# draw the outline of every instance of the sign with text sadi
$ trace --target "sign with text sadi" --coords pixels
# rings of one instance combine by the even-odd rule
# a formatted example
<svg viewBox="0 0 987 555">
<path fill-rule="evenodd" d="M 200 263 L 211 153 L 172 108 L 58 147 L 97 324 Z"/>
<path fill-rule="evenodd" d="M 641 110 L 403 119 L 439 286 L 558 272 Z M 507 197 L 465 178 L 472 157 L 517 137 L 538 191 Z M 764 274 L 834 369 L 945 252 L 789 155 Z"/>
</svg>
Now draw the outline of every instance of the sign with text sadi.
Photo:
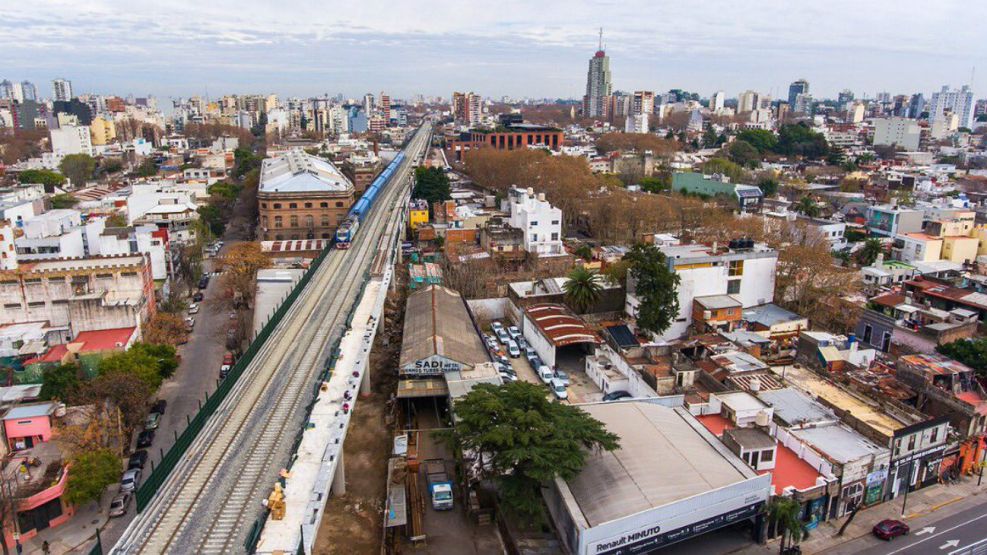
<svg viewBox="0 0 987 555">
<path fill-rule="evenodd" d="M 406 365 L 400 369 L 399 375 L 413 377 L 440 376 L 447 372 L 457 372 L 462 370 L 463 365 L 458 362 L 439 355 L 433 355 L 426 358 L 418 360 Z"/>
</svg>

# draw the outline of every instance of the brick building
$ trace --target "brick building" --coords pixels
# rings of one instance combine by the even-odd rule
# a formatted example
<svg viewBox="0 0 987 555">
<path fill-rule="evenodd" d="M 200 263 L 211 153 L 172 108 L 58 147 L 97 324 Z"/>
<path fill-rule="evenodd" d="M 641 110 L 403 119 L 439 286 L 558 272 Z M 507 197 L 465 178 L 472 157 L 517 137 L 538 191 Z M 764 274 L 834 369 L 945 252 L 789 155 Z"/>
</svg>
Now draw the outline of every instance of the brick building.
<svg viewBox="0 0 987 555">
<path fill-rule="evenodd" d="M 329 161 L 307 154 L 300 149 L 294 149 L 283 155 L 263 160 L 258 194 L 260 221 L 260 239 L 265 240 L 329 239 L 345 218 L 355 198 L 355 188 L 353 183 Z"/>
<path fill-rule="evenodd" d="M 506 126 L 501 126 L 493 131 L 472 131 L 461 134 L 457 137 L 447 139 L 446 144 L 447 156 L 461 162 L 465 152 L 482 147 L 491 147 L 501 150 L 523 149 L 529 146 L 540 146 L 556 151 L 560 150 L 564 143 L 564 134 L 562 130 L 556 128 L 533 124 L 513 123 Z"/>
</svg>

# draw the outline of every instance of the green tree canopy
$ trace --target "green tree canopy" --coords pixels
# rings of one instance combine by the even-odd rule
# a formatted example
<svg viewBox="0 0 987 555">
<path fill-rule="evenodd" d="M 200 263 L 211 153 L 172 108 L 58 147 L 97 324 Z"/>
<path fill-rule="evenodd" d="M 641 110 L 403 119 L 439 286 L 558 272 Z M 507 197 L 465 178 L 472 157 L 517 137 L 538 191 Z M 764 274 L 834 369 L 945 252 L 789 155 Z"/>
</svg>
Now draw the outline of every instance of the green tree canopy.
<svg viewBox="0 0 987 555">
<path fill-rule="evenodd" d="M 809 195 L 803 197 L 794 205 L 793 209 L 797 212 L 809 217 L 817 217 L 820 211 L 819 207 Z"/>
<path fill-rule="evenodd" d="M 125 215 L 121 213 L 114 213 L 107 217 L 106 223 L 106 227 L 123 227 L 127 226 L 127 220 Z"/>
<path fill-rule="evenodd" d="M 242 187 L 239 185 L 223 181 L 214 184 L 208 188 L 209 194 L 220 198 L 227 201 L 232 201 L 236 200 L 240 193 Z"/>
<path fill-rule="evenodd" d="M 961 339 L 953 342 L 940 345 L 935 348 L 937 352 L 964 364 L 975 370 L 978 375 L 982 377 L 987 377 L 987 338 Z"/>
<path fill-rule="evenodd" d="M 177 368 L 179 363 L 176 349 L 173 345 L 146 343 L 136 343 L 131 346 L 129 351 L 147 355 L 156 359 L 157 363 L 158 374 L 163 378 L 167 378 L 171 376 Z"/>
<path fill-rule="evenodd" d="M 665 173 L 661 175 L 649 177 L 643 177 L 638 180 L 638 183 L 643 191 L 651 193 L 655 193 L 671 190 L 671 173 Z"/>
<path fill-rule="evenodd" d="M 163 346 L 154 346 L 135 344 L 132 348 L 124 352 L 115 353 L 104 358 L 100 361 L 99 368 L 100 375 L 124 374 L 137 377 L 153 391 L 158 388 L 165 377 L 174 371 L 174 354 L 173 351 L 170 358 L 162 351 Z"/>
<path fill-rule="evenodd" d="M 633 281 L 636 295 L 640 302 L 637 312 L 637 324 L 639 328 L 659 335 L 668 329 L 677 317 L 680 309 L 678 299 L 677 288 L 681 280 L 680 276 L 668 267 L 665 255 L 654 244 L 636 244 L 624 258 L 629 261 L 629 274 Z"/>
<path fill-rule="evenodd" d="M 769 177 L 764 177 L 758 181 L 757 185 L 761 190 L 765 197 L 769 197 L 774 196 L 777 192 L 779 187 L 779 183 L 776 179 Z"/>
<path fill-rule="evenodd" d="M 804 123 L 784 125 L 780 128 L 779 133 L 777 152 L 781 154 L 800 156 L 813 159 L 825 158 L 829 152 L 829 146 L 824 136 L 814 131 Z"/>
<path fill-rule="evenodd" d="M 22 172 L 18 175 L 18 181 L 23 184 L 34 184 L 39 183 L 44 185 L 47 192 L 52 192 L 55 187 L 63 185 L 67 179 L 61 174 L 53 171 L 42 169 L 30 169 Z"/>
<path fill-rule="evenodd" d="M 447 200 L 451 198 L 451 191 L 448 177 L 442 169 L 433 167 L 418 167 L 415 171 L 415 186 L 412 194 L 413 198 L 418 198 L 426 200 L 430 205 L 435 202 Z"/>
<path fill-rule="evenodd" d="M 593 449 L 616 450 L 619 446 L 619 437 L 607 431 L 602 424 L 577 407 L 549 401 L 544 388 L 538 385 L 519 381 L 498 386 L 487 384 L 477 385 L 465 396 L 456 401 L 454 411 L 458 420 L 449 435 L 460 450 L 478 454 L 482 459 L 478 467 L 484 478 L 496 480 L 506 506 L 523 515 L 535 516 L 541 513 L 539 487 L 557 477 L 573 479 L 585 465 L 587 454 Z"/>
<path fill-rule="evenodd" d="M 138 177 L 152 177 L 158 174 L 158 167 L 153 157 L 145 157 L 135 171 Z"/>
<path fill-rule="evenodd" d="M 43 371 L 43 384 L 39 396 L 41 399 L 52 400 L 56 399 L 63 401 L 73 400 L 79 392 L 79 387 L 83 381 L 83 377 L 81 369 L 78 365 L 70 364 L 47 368 Z"/>
<path fill-rule="evenodd" d="M 774 524 L 776 529 L 782 533 L 780 552 L 784 554 L 786 538 L 791 545 L 798 544 L 805 534 L 804 525 L 800 520 L 801 505 L 790 497 L 779 497 L 775 496 L 765 508 L 768 520 Z"/>
<path fill-rule="evenodd" d="M 99 498 L 105 488 L 120 478 L 121 461 L 110 449 L 101 449 L 94 451 L 88 451 L 81 454 L 72 462 L 68 478 L 66 497 L 69 502 L 77 506 L 90 502 Z"/>
<path fill-rule="evenodd" d="M 252 170 L 259 168 L 262 162 L 262 158 L 254 154 L 250 149 L 241 147 L 234 150 L 234 176 L 239 179 Z"/>
<path fill-rule="evenodd" d="M 740 183 L 747 181 L 748 176 L 744 168 L 732 161 L 724 158 L 711 158 L 701 166 L 702 172 L 706 174 L 723 174 L 730 178 L 731 182 Z"/>
<path fill-rule="evenodd" d="M 868 266 L 874 263 L 879 255 L 883 252 L 884 248 L 882 242 L 876 238 L 868 238 L 865 242 L 862 248 L 857 253 L 858 262 L 864 266 Z"/>
<path fill-rule="evenodd" d="M 78 187 L 84 185 L 88 180 L 92 178 L 96 167 L 96 162 L 94 158 L 86 154 L 71 154 L 64 157 L 59 165 L 59 168 L 62 174 L 72 181 L 73 186 Z"/>
<path fill-rule="evenodd" d="M 753 168 L 760 166 L 760 154 L 758 150 L 750 144 L 742 140 L 736 140 L 727 147 L 727 153 L 731 161 L 742 167 Z"/>
<path fill-rule="evenodd" d="M 79 203 L 79 200 L 71 195 L 66 193 L 54 195 L 50 198 L 52 209 L 60 209 L 71 208 L 75 206 Z"/>
<path fill-rule="evenodd" d="M 577 312 L 581 313 L 586 311 L 600 300 L 602 289 L 599 274 L 582 266 L 577 266 L 570 271 L 563 287 L 565 301 Z"/>
<path fill-rule="evenodd" d="M 743 141 L 754 147 L 762 155 L 769 152 L 774 152 L 778 145 L 778 137 L 772 131 L 759 129 L 748 129 L 738 133 L 736 137 L 737 141 Z"/>
</svg>

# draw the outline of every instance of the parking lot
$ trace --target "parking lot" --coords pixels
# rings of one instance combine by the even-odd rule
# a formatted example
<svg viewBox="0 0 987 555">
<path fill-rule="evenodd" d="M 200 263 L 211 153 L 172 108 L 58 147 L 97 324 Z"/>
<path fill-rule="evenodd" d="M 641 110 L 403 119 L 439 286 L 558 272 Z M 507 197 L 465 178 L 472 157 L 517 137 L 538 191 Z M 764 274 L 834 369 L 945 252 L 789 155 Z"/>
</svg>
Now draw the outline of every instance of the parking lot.
<svg viewBox="0 0 987 555">
<path fill-rule="evenodd" d="M 508 338 L 509 322 L 494 321 L 484 324 L 482 340 L 495 359 L 502 364 L 506 362 L 510 367 L 517 380 L 535 384 L 546 385 L 546 394 L 553 399 L 557 399 L 545 381 L 540 378 L 536 369 L 531 365 L 529 357 L 525 353 L 523 337 L 518 349 L 519 356 L 510 356 L 507 344 L 497 338 L 496 323 L 502 325 Z M 561 370 L 567 377 L 566 398 L 558 401 L 572 404 L 601 401 L 603 395 L 602 391 L 589 379 L 584 370 L 584 357 L 573 354 L 559 358 L 557 371 Z M 502 373 L 504 381 L 514 381 Z M 520 337 L 519 330 L 514 336 Z M 511 339 L 517 344 L 516 338 Z"/>
</svg>

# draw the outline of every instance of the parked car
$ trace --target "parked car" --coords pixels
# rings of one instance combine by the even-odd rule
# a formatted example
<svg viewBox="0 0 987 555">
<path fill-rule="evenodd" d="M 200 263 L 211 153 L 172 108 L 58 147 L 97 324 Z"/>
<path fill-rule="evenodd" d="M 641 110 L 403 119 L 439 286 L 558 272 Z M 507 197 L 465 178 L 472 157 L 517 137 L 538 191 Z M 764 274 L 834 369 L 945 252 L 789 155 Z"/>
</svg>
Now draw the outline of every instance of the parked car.
<svg viewBox="0 0 987 555">
<path fill-rule="evenodd" d="M 565 371 L 561 370 L 555 370 L 555 379 L 559 380 L 564 386 L 568 387 L 570 384 L 570 380 L 568 375 Z"/>
<path fill-rule="evenodd" d="M 222 365 L 232 365 L 234 362 L 234 356 L 232 352 L 228 352 L 224 353 L 223 361 Z"/>
<path fill-rule="evenodd" d="M 508 341 L 511 341 L 509 336 L 504 329 L 500 329 L 496 331 L 496 333 L 498 339 L 501 344 L 506 345 Z"/>
<path fill-rule="evenodd" d="M 512 367 L 512 365 L 509 359 L 505 356 L 501 354 L 497 354 L 495 357 L 495 361 L 498 362 L 507 367 Z"/>
<path fill-rule="evenodd" d="M 128 470 L 137 469 L 142 469 L 145 465 L 148 457 L 147 450 L 141 449 L 134 452 L 130 457 L 128 461 Z"/>
<path fill-rule="evenodd" d="M 885 519 L 876 524 L 873 528 L 874 535 L 881 539 L 889 541 L 896 537 L 909 534 L 910 529 L 908 525 L 898 520 L 890 519 Z"/>
<path fill-rule="evenodd" d="M 602 397 L 602 401 L 614 401 L 626 398 L 629 398 L 633 396 L 628 392 L 623 390 L 619 390 L 608 393 Z"/>
<path fill-rule="evenodd" d="M 517 382 L 518 378 L 516 374 L 505 373 L 501 372 L 499 375 L 504 383 Z"/>
<path fill-rule="evenodd" d="M 549 385 L 554 378 L 554 374 L 553 370 L 549 367 L 545 365 L 540 365 L 537 370 L 538 375 L 542 382 Z"/>
<path fill-rule="evenodd" d="M 144 430 L 138 434 L 137 443 L 137 448 L 147 448 L 151 446 L 153 442 L 155 434 L 154 430 Z"/>
<path fill-rule="evenodd" d="M 188 314 L 193 315 L 198 313 L 199 311 L 199 305 L 196 303 L 191 303 L 188 309 Z"/>
<path fill-rule="evenodd" d="M 564 400 L 568 398 L 568 393 L 566 387 L 560 380 L 556 379 L 552 379 L 549 384 L 549 386 L 556 398 L 560 400 Z"/>
<path fill-rule="evenodd" d="M 136 489 L 140 481 L 141 469 L 132 469 L 125 472 L 121 480 L 120 489 L 121 492 L 131 492 Z"/>
<path fill-rule="evenodd" d="M 160 417 L 161 415 L 155 412 L 151 412 L 145 419 L 144 428 L 146 430 L 155 430 L 159 427 L 160 423 Z"/>
<path fill-rule="evenodd" d="M 521 352 L 518 346 L 513 340 L 509 340 L 506 345 L 508 353 L 512 358 L 520 358 Z"/>
<path fill-rule="evenodd" d="M 225 379 L 228 375 L 231 368 L 231 365 L 227 365 L 225 364 L 221 366 L 220 370 L 219 375 L 221 379 Z"/>
<path fill-rule="evenodd" d="M 493 334 L 498 335 L 500 334 L 496 333 L 504 329 L 503 325 L 501 322 L 497 321 L 492 321 L 491 324 L 491 330 L 495 333 Z"/>
<path fill-rule="evenodd" d="M 151 407 L 151 411 L 162 415 L 165 413 L 167 405 L 167 401 L 163 399 L 159 399 L 153 403 Z"/>
<path fill-rule="evenodd" d="M 204 295 L 201 291 L 193 294 L 192 299 L 195 302 L 202 302 L 204 299 Z"/>
<path fill-rule="evenodd" d="M 537 352 L 530 346 L 526 346 L 523 348 L 525 352 L 525 357 L 530 361 L 533 357 L 537 357 Z"/>
<path fill-rule="evenodd" d="M 529 347 L 527 342 L 524 337 L 519 336 L 515 340 L 522 351 L 526 351 Z"/>
<path fill-rule="evenodd" d="M 132 497 L 132 493 L 120 493 L 113 498 L 110 505 L 108 513 L 110 517 L 119 517 L 125 515 L 129 504 Z"/>
<path fill-rule="evenodd" d="M 537 369 L 538 368 L 544 364 L 538 356 L 537 355 L 533 357 L 528 359 L 529 363 L 533 369 Z"/>
<path fill-rule="evenodd" d="M 515 326 L 510 326 L 507 328 L 507 332 L 512 339 L 517 340 L 521 335 L 521 333 L 519 329 Z"/>
<path fill-rule="evenodd" d="M 198 285 L 199 290 L 206 289 L 208 286 L 209 282 L 209 278 L 208 276 L 204 276 L 199 280 Z"/>
</svg>

